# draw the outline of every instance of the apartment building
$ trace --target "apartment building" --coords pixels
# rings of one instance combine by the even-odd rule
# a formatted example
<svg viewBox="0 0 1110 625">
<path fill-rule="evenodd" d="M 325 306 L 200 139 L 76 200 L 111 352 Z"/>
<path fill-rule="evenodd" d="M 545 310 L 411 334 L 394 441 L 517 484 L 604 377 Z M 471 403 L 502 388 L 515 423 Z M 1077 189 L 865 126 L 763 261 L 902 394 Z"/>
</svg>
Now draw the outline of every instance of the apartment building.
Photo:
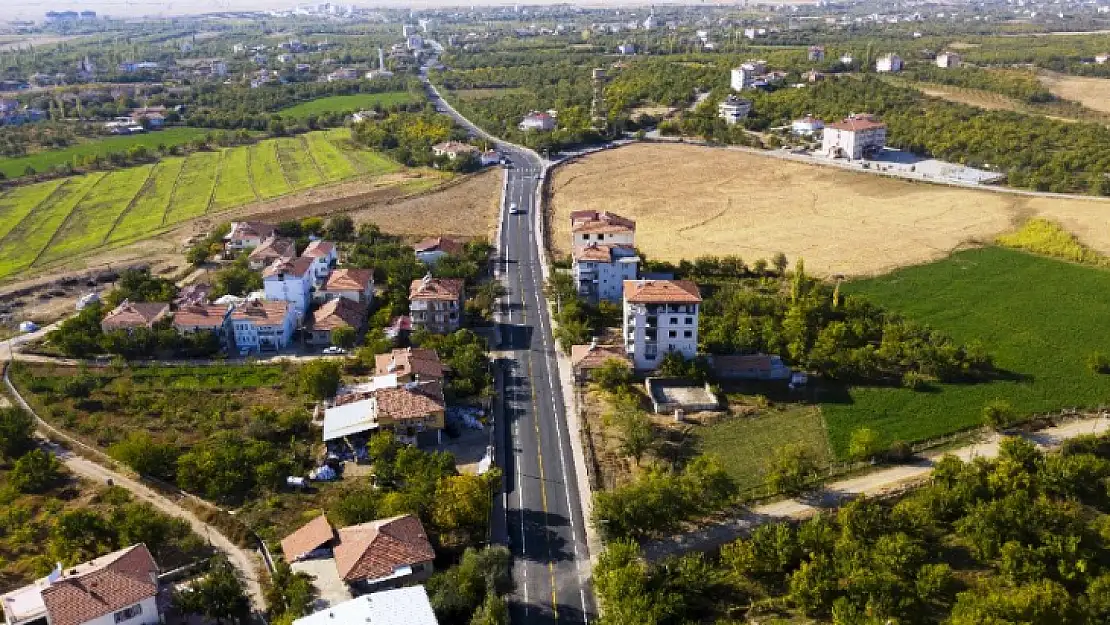
<svg viewBox="0 0 1110 625">
<path fill-rule="evenodd" d="M 595 302 L 601 300 L 615 302 L 621 301 L 624 281 L 637 279 L 640 260 L 634 247 L 627 245 L 605 245 L 593 243 L 587 246 L 575 248 L 573 255 L 573 271 L 579 295 Z"/>
<path fill-rule="evenodd" d="M 464 281 L 460 279 L 447 279 L 433 278 L 430 274 L 421 279 L 413 281 L 410 287 L 410 309 L 413 329 L 423 329 L 435 333 L 449 333 L 460 329 L 463 311 Z"/>
<path fill-rule="evenodd" d="M 625 351 L 637 370 L 652 370 L 658 368 L 667 352 L 678 352 L 688 359 L 697 355 L 700 304 L 702 300 L 698 287 L 693 282 L 682 280 L 635 280 L 624 282 L 623 330 Z"/>
</svg>

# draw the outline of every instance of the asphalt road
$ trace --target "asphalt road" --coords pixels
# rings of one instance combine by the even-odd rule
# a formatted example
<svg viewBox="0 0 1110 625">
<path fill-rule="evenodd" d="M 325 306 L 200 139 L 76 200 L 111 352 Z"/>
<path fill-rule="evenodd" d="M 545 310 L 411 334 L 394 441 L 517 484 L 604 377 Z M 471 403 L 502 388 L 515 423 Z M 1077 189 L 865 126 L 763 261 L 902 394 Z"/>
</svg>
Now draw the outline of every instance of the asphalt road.
<svg viewBox="0 0 1110 625">
<path fill-rule="evenodd" d="M 595 619 L 596 610 L 587 575 L 589 558 L 581 500 L 571 452 L 571 441 L 555 358 L 555 345 L 543 289 L 544 282 L 538 247 L 542 243 L 537 228 L 536 190 L 541 183 L 542 163 L 534 153 L 495 141 L 499 151 L 513 163 L 508 170 L 498 248 L 501 278 L 507 291 L 500 317 L 500 365 L 504 377 L 502 422 L 498 424 L 505 472 L 505 488 L 495 514 L 504 514 L 504 525 L 495 522 L 495 540 L 507 542 L 514 555 L 514 579 L 518 588 L 510 612 L 514 623 L 587 623 Z M 477 136 L 487 136 L 438 98 L 432 87 L 428 89 L 434 105 Z"/>
</svg>

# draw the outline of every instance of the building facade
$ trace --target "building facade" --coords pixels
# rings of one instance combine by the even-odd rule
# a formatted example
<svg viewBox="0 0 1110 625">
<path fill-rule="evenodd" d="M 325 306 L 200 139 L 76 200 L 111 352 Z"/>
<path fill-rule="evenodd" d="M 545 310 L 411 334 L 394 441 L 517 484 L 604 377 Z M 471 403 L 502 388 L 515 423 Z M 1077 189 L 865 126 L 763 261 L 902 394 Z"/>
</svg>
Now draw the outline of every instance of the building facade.
<svg viewBox="0 0 1110 625">
<path fill-rule="evenodd" d="M 739 123 L 749 115 L 753 103 L 749 100 L 731 95 L 728 95 L 718 106 L 718 114 L 720 118 L 724 119 L 727 124 L 732 125 Z"/>
<path fill-rule="evenodd" d="M 753 88 L 757 79 L 766 73 L 766 62 L 761 60 L 747 61 L 740 66 L 731 70 L 730 88 L 734 91 L 741 91 L 747 89 Z"/>
<path fill-rule="evenodd" d="M 606 245 L 592 244 L 588 246 L 576 248 L 573 253 L 573 271 L 579 295 L 595 302 L 601 300 L 613 302 L 622 301 L 624 281 L 637 279 L 640 259 L 637 255 L 634 247 L 623 245 Z"/>
<path fill-rule="evenodd" d="M 903 67 L 903 61 L 898 55 L 892 53 L 879 58 L 876 62 L 875 68 L 877 72 L 890 73 L 900 72 Z"/>
<path fill-rule="evenodd" d="M 701 299 L 699 289 L 693 282 L 681 280 L 636 280 L 624 282 L 623 331 L 625 351 L 637 370 L 653 370 L 658 368 L 667 353 L 676 352 L 689 360 L 697 355 L 699 314 Z"/>
<path fill-rule="evenodd" d="M 635 226 L 634 221 L 607 211 L 603 212 L 587 210 L 572 212 L 570 216 L 572 239 L 572 249 L 597 244 L 634 246 Z"/>
<path fill-rule="evenodd" d="M 827 124 L 823 132 L 822 143 L 822 153 L 826 156 L 832 158 L 841 158 L 858 159 L 866 157 L 880 150 L 885 146 L 886 136 L 886 125 L 877 121 L 870 115 L 863 114 L 849 117 L 839 122 Z"/>
<path fill-rule="evenodd" d="M 961 60 L 960 56 L 956 53 L 952 52 L 943 52 L 937 56 L 935 61 L 938 68 L 949 69 L 959 67 Z"/>
<path fill-rule="evenodd" d="M 283 301 L 252 301 L 236 307 L 231 314 L 231 325 L 236 346 L 241 353 L 249 353 L 265 351 L 275 351 L 286 348 L 291 344 L 296 322 L 296 316 L 292 305 Z"/>
<path fill-rule="evenodd" d="M 262 274 L 265 296 L 267 300 L 288 302 L 292 308 L 297 322 L 303 320 L 307 312 L 314 283 L 314 275 L 312 271 L 315 259 L 307 257 L 302 257 L 289 261 L 278 261 L 266 268 Z"/>
<path fill-rule="evenodd" d="M 410 287 L 410 311 L 413 329 L 423 329 L 433 333 L 443 334 L 453 332 L 461 327 L 463 308 L 464 284 L 462 279 L 447 279 L 433 278 L 429 275 L 421 279 L 413 281 Z"/>
</svg>

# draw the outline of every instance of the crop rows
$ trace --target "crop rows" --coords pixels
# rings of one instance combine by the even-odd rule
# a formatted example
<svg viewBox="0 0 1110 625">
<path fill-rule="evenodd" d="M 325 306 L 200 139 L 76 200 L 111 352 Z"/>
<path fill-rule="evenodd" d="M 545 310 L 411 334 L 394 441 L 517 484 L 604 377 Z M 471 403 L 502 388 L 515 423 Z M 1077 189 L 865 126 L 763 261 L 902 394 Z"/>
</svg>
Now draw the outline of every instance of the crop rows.
<svg viewBox="0 0 1110 625">
<path fill-rule="evenodd" d="M 339 135 L 320 133 L 263 141 L 256 144 L 163 159 L 156 164 L 97 173 L 12 188 L 0 194 L 0 279 L 35 265 L 65 260 L 98 248 L 131 242 L 189 219 L 367 173 L 380 173 L 399 169 L 399 165 L 381 157 L 366 159 Z M 368 168 L 367 161 L 379 164 Z"/>
</svg>

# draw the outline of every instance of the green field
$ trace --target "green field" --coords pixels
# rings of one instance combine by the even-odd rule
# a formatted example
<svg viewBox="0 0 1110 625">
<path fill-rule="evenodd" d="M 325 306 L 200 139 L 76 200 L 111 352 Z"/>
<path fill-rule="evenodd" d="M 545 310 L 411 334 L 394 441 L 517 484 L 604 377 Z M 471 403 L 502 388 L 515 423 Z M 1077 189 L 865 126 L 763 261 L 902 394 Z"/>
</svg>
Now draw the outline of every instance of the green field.
<svg viewBox="0 0 1110 625">
<path fill-rule="evenodd" d="M 1110 403 L 1110 376 L 1091 373 L 1086 361 L 1093 352 L 1110 353 L 1110 336 L 1104 333 L 1104 324 L 1110 316 L 1110 302 L 1102 298 L 1110 289 L 1110 271 L 1065 262 L 998 247 L 964 251 L 936 263 L 903 269 L 878 278 L 845 284 L 841 291 L 859 296 L 944 332 L 964 343 L 979 339 L 994 358 L 1000 379 L 977 384 L 939 384 L 921 392 L 900 388 L 850 388 L 848 400 L 823 404 L 831 444 L 838 455 L 844 456 L 852 430 L 865 425 L 874 429 L 887 441 L 924 439 L 981 424 L 983 406 L 994 399 L 1007 400 L 1019 414 L 1051 412 L 1066 407 L 1091 407 Z"/>
<path fill-rule="evenodd" d="M 90 174 L 13 188 L 0 194 L 0 279 L 32 267 L 72 259 L 92 250 L 135 241 L 192 218 L 340 180 L 363 174 L 381 174 L 399 170 L 402 166 L 382 156 L 359 151 L 348 141 L 333 140 L 331 133 L 319 132 L 301 136 L 262 141 L 257 144 L 163 159 L 156 164 Z"/>
<path fill-rule="evenodd" d="M 389 107 L 394 105 L 415 103 L 420 101 L 419 97 L 411 93 L 398 91 L 399 92 L 365 93 L 327 97 L 301 103 L 278 111 L 282 117 L 292 119 L 303 119 L 311 115 L 323 115 L 333 113 L 350 113 L 366 109 L 370 109 L 378 105 Z"/>
<path fill-rule="evenodd" d="M 188 143 L 195 139 L 212 133 L 212 129 L 181 127 L 174 127 L 165 130 L 137 135 L 116 136 L 86 141 L 63 149 L 47 151 L 15 158 L 0 157 L 0 172 L 10 179 L 23 176 L 28 166 L 40 173 L 47 172 L 57 166 L 72 163 L 73 159 L 115 153 L 125 152 L 132 147 L 141 146 L 154 149 L 161 145 L 169 147 Z"/>
</svg>

